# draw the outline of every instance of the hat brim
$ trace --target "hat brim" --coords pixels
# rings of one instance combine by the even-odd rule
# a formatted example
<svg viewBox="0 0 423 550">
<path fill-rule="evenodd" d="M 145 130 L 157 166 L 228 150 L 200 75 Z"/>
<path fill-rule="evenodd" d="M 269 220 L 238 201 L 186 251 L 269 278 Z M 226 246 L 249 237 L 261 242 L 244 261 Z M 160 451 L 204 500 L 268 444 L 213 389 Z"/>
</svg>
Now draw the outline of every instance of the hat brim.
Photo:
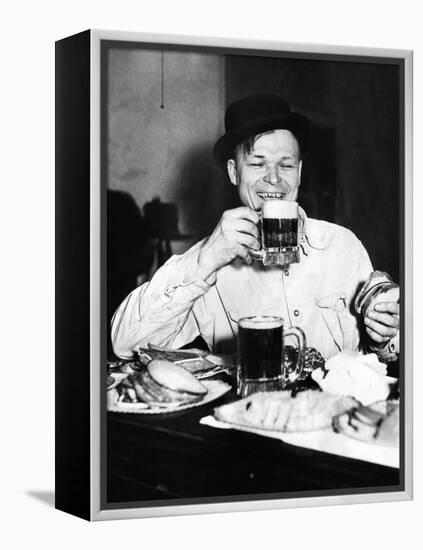
<svg viewBox="0 0 423 550">
<path fill-rule="evenodd" d="M 278 129 L 285 129 L 291 131 L 297 140 L 302 154 L 307 152 L 309 140 L 309 122 L 307 118 L 298 113 L 291 112 L 284 115 L 273 116 L 260 119 L 256 119 L 250 123 L 243 126 L 234 131 L 225 134 L 217 140 L 213 150 L 213 154 L 215 161 L 219 164 L 226 165 L 227 161 L 234 157 L 234 149 L 241 143 L 247 139 L 265 132 Z"/>
</svg>

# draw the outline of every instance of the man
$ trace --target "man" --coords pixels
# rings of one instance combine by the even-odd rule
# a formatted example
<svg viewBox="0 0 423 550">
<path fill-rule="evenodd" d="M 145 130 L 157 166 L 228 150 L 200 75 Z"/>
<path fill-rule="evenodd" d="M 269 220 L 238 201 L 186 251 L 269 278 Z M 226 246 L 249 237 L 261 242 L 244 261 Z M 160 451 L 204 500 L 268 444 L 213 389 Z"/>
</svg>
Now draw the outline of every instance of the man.
<svg viewBox="0 0 423 550">
<path fill-rule="evenodd" d="M 122 358 L 130 358 L 139 348 L 149 343 L 178 348 L 201 336 L 214 353 L 230 353 L 236 350 L 237 321 L 242 317 L 260 314 L 284 317 L 286 327 L 297 325 L 305 332 L 308 345 L 317 348 L 326 359 L 342 350 L 357 350 L 360 345 L 360 321 L 352 311 L 352 304 L 358 290 L 373 270 L 366 250 L 352 232 L 340 226 L 323 221 L 311 219 L 300 208 L 300 262 L 289 267 L 265 266 L 252 258 L 252 252 L 260 248 L 257 225 L 263 201 L 274 198 L 296 201 L 301 181 L 302 157 L 308 146 L 309 125 L 307 119 L 298 113 L 292 112 L 284 99 L 271 95 L 255 95 L 236 101 L 227 110 L 225 118 L 226 133 L 216 143 L 214 153 L 216 160 L 226 166 L 231 183 L 236 186 L 242 206 L 225 212 L 210 237 L 199 242 L 181 256 L 173 256 L 154 276 L 150 282 L 134 290 L 119 307 L 112 322 L 112 339 L 115 353 Z M 383 351 L 399 328 L 399 304 L 386 302 L 378 305 L 377 311 L 370 311 L 364 321 L 365 330 L 374 349 Z"/>
</svg>

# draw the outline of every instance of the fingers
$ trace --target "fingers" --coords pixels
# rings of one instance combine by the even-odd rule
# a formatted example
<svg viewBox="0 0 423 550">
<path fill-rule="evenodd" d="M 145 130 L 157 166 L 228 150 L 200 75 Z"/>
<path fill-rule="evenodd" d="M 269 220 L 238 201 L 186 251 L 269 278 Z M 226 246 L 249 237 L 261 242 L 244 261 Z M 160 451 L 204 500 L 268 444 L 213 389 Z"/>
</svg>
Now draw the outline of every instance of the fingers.
<svg viewBox="0 0 423 550">
<path fill-rule="evenodd" d="M 251 265 L 253 261 L 253 259 L 248 248 L 241 245 L 237 246 L 236 255 L 237 256 L 243 260 L 246 264 Z"/>
<path fill-rule="evenodd" d="M 400 313 L 400 307 L 399 303 L 395 302 L 381 302 L 377 304 L 376 304 L 374 308 L 375 311 L 380 312 L 390 313 L 394 315 L 399 315 Z"/>
<path fill-rule="evenodd" d="M 394 327 L 388 326 L 373 320 L 367 317 L 363 320 L 366 326 L 366 330 L 370 337 L 376 342 L 380 343 L 385 342 L 397 334 L 398 329 Z"/>
<path fill-rule="evenodd" d="M 258 240 L 256 236 L 249 234 L 241 232 L 236 231 L 235 236 L 236 242 L 246 247 L 254 250 L 258 250 L 261 248 Z"/>
<path fill-rule="evenodd" d="M 232 231 L 236 231 L 240 233 L 245 233 L 252 236 L 257 239 L 259 234 L 257 224 L 259 222 L 256 222 L 252 219 L 240 216 L 241 212 L 239 212 L 240 209 L 236 209 L 238 212 L 235 215 L 234 210 L 224 212 L 220 224 L 223 232 L 226 233 Z M 254 211 L 250 211 L 255 215 L 251 218 L 257 217 Z"/>
<path fill-rule="evenodd" d="M 258 239 L 258 229 L 256 225 L 259 220 L 259 216 L 250 207 L 242 207 L 224 212 L 218 224 L 212 234 L 207 240 L 201 248 L 198 263 L 201 276 L 206 276 L 232 261 L 238 256 L 248 264 L 251 264 L 253 260 L 250 255 L 250 250 L 260 250 L 260 245 Z"/>
<path fill-rule="evenodd" d="M 397 334 L 400 324 L 400 320 L 399 316 L 400 312 L 400 305 L 395 302 L 381 302 L 375 305 L 374 309 L 370 309 L 367 313 L 364 319 L 366 330 L 371 339 L 377 343 L 385 343 Z"/>
<path fill-rule="evenodd" d="M 233 216 L 233 211 L 228 211 L 223 215 L 221 224 L 222 232 L 226 239 L 234 244 L 236 255 L 244 259 L 247 263 L 251 263 L 252 260 L 249 254 L 249 249 L 258 250 L 261 248 L 258 238 L 258 230 L 256 225 L 250 220 Z"/>
<path fill-rule="evenodd" d="M 375 342 L 379 344 L 381 344 L 387 342 L 390 338 L 381 335 L 370 327 L 366 327 L 366 331 L 370 338 Z"/>
<path fill-rule="evenodd" d="M 260 217 L 254 210 L 246 206 L 242 206 L 237 208 L 229 210 L 224 212 L 223 217 L 235 219 L 243 219 L 248 220 L 255 225 L 259 223 Z"/>
<path fill-rule="evenodd" d="M 399 317 L 390 313 L 379 313 L 373 310 L 368 310 L 366 317 L 368 317 L 372 320 L 392 328 L 398 329 L 400 324 Z"/>
<path fill-rule="evenodd" d="M 259 235 L 257 226 L 250 221 L 243 219 L 239 219 L 237 220 L 232 220 L 227 224 L 232 224 L 232 228 L 239 233 L 244 233 L 244 234 L 253 236 L 258 243 L 258 237 Z"/>
<path fill-rule="evenodd" d="M 253 258 L 251 255 L 251 251 L 252 247 L 238 243 L 237 245 L 236 243 L 234 250 L 235 256 L 237 256 L 247 263 L 249 265 L 253 262 Z"/>
</svg>

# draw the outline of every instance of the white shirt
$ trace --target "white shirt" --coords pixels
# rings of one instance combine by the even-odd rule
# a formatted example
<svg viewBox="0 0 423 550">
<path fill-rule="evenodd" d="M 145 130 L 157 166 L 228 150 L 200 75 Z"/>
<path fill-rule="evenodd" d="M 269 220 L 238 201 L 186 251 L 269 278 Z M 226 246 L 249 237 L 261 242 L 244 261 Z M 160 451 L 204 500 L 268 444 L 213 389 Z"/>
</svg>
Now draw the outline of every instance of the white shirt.
<svg viewBox="0 0 423 550">
<path fill-rule="evenodd" d="M 238 259 L 220 269 L 205 282 L 196 276 L 199 251 L 202 241 L 193 246 L 185 254 L 173 256 L 156 272 L 151 281 L 134 290 L 118 308 L 112 321 L 112 340 L 115 353 L 122 358 L 131 358 L 140 346 L 145 347 L 149 343 L 176 349 L 201 335 L 213 353 L 233 353 L 236 349 L 237 321 L 243 317 L 254 315 L 278 315 L 285 319 L 285 327 L 300 326 L 306 334 L 307 345 L 317 349 L 326 359 L 342 350 L 358 350 L 360 342 L 359 321 L 351 306 L 358 290 L 373 270 L 369 257 L 363 245 L 350 230 L 328 222 L 309 218 L 301 211 L 300 263 L 291 265 L 287 270 L 279 266 L 265 267 L 257 260 L 250 266 Z"/>
</svg>

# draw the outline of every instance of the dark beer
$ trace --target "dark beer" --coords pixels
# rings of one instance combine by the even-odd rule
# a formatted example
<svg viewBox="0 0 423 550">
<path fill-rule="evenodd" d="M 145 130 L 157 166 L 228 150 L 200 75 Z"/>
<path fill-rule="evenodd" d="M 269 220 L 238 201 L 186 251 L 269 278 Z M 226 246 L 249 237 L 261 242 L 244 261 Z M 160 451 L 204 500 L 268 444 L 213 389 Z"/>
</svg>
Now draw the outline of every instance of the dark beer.
<svg viewBox="0 0 423 550">
<path fill-rule="evenodd" d="M 262 222 L 263 242 L 263 248 L 270 250 L 273 249 L 279 249 L 289 247 L 294 247 L 298 245 L 298 218 L 290 219 L 263 218 Z"/>
<path fill-rule="evenodd" d="M 256 317 L 252 319 L 243 319 L 239 324 L 238 345 L 239 347 L 238 352 L 240 375 L 246 380 L 273 379 L 271 378 L 281 377 L 282 371 L 283 322 L 278 318 Z"/>
</svg>

